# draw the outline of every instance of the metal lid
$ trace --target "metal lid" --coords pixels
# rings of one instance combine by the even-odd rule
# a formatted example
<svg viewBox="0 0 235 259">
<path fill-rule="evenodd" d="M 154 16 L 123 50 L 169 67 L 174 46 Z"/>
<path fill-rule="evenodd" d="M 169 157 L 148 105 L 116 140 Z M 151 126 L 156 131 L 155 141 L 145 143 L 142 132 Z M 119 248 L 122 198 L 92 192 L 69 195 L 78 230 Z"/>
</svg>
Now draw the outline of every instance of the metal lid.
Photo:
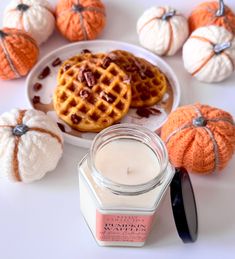
<svg viewBox="0 0 235 259">
<path fill-rule="evenodd" d="M 195 200 L 193 188 L 187 171 L 183 168 L 177 168 L 173 180 L 172 179 L 170 190 L 172 207 L 175 223 L 178 233 L 183 242 L 186 243 L 194 242 L 197 240 L 198 232 L 198 222 L 196 202 Z"/>
</svg>

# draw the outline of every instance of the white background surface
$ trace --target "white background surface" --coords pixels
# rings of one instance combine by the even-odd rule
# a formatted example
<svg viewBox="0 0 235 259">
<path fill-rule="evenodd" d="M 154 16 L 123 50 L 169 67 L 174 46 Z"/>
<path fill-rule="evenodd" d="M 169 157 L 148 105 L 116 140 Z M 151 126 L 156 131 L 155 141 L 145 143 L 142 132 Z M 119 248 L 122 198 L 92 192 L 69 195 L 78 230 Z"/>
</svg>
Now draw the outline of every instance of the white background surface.
<svg viewBox="0 0 235 259">
<path fill-rule="evenodd" d="M 10 184 L 0 181 L 0 259 L 56 259 L 125 258 L 131 259 L 146 258 L 234 258 L 235 248 L 235 157 L 231 161 L 226 169 L 221 174 L 203 177 L 195 175 L 191 176 L 194 187 L 198 207 L 199 225 L 199 237 L 197 243 L 184 245 L 177 235 L 170 206 L 169 195 L 161 205 L 156 221 L 146 246 L 142 248 L 107 248 L 97 246 L 81 215 L 79 208 L 79 201 L 78 180 L 76 168 L 77 164 L 87 151 L 65 144 L 64 155 L 58 166 L 57 170 L 48 174 L 44 179 L 31 185 L 15 184 Z M 100 38 L 126 41 L 131 43 L 138 44 L 135 28 L 136 22 L 140 14 L 147 8 L 155 4 L 159 5 L 168 3 L 188 15 L 192 9 L 201 0 L 187 1 L 170 0 L 166 1 L 152 0 L 105 0 L 108 20 L 106 29 Z M 214 85 L 202 84 L 193 79 L 184 71 L 180 52 L 177 56 L 165 59 L 175 70 L 182 86 L 182 104 L 193 103 L 198 101 L 225 109 L 235 115 L 235 74 L 224 82 Z M 27 107 L 25 92 L 24 79 L 7 82 L 0 81 L 0 113 L 15 107 Z M 55 33 L 46 44 L 41 47 L 41 57 L 52 50 L 67 43 L 61 36 Z M 2 11 L 8 2 L 0 0 L 0 22 L 2 19 Z M 226 0 L 227 4 L 235 11 L 235 0 Z M 54 5 L 57 1 L 51 1 Z"/>
</svg>

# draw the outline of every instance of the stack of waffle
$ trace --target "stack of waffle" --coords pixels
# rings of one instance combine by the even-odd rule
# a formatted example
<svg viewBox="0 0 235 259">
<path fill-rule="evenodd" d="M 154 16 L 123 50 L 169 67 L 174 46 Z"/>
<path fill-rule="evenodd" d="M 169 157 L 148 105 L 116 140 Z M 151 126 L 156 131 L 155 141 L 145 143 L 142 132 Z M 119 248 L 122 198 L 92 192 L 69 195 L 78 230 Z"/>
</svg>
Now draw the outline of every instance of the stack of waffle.
<svg viewBox="0 0 235 259">
<path fill-rule="evenodd" d="M 59 117 L 74 129 L 87 132 L 98 132 L 107 127 L 120 121 L 127 113 L 130 107 L 145 107 L 153 105 L 160 101 L 166 91 L 168 82 L 166 77 L 158 68 L 142 58 L 137 57 L 127 51 L 121 50 L 115 50 L 108 53 L 100 53 L 94 54 L 86 51 L 65 61 L 59 70 L 56 89 L 54 93 L 53 101 L 55 110 Z"/>
</svg>

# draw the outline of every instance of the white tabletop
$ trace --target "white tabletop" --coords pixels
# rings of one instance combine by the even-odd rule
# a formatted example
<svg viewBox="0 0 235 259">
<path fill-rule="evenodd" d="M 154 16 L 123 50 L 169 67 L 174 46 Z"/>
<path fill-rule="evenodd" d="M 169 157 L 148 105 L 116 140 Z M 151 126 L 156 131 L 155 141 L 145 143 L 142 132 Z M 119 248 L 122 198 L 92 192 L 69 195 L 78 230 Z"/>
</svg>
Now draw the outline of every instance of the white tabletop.
<svg viewBox="0 0 235 259">
<path fill-rule="evenodd" d="M 204 176 L 191 175 L 198 207 L 199 225 L 199 234 L 198 241 L 193 244 L 183 244 L 177 235 L 170 206 L 169 194 L 161 205 L 155 224 L 145 247 L 139 249 L 133 248 L 113 248 L 99 247 L 93 238 L 81 214 L 79 207 L 79 199 L 78 180 L 76 168 L 78 162 L 88 150 L 65 144 L 64 154 L 56 170 L 50 173 L 40 181 L 29 185 L 0 182 L 0 259 L 59 259 L 122 258 L 136 259 L 143 258 L 234 258 L 235 248 L 235 207 L 234 203 L 235 191 L 235 156 L 225 170 L 218 175 Z M 137 19 L 144 9 L 153 5 L 169 4 L 188 15 L 192 9 L 200 0 L 189 1 L 167 0 L 162 1 L 158 0 L 105 0 L 108 20 L 106 29 L 100 38 L 126 41 L 131 43 L 138 44 L 135 28 Z M 201 84 L 184 71 L 180 52 L 178 55 L 165 59 L 176 72 L 182 86 L 182 99 L 181 104 L 199 102 L 216 106 L 224 109 L 235 115 L 235 74 L 224 82 L 215 85 Z M 27 106 L 25 94 L 25 79 L 6 82 L 0 81 L 0 113 L 15 107 L 23 108 Z M 58 47 L 68 42 L 56 33 L 41 48 L 41 57 Z M 0 1 L 0 22 L 2 19 L 3 10 L 9 1 Z M 235 10 L 235 0 L 226 0 L 227 4 Z M 56 0 L 50 1 L 55 4 Z"/>
</svg>

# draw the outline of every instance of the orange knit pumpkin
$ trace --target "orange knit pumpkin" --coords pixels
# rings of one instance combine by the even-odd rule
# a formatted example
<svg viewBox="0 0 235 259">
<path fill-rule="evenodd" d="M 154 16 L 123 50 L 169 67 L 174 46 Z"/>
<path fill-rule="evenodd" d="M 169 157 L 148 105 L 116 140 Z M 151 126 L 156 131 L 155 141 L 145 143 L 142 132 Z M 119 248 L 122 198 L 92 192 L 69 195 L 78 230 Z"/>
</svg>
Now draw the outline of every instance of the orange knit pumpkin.
<svg viewBox="0 0 235 259">
<path fill-rule="evenodd" d="M 185 167 L 190 172 L 202 174 L 210 173 L 224 168 L 232 156 L 235 150 L 235 125 L 232 116 L 228 113 L 222 110 L 206 105 L 197 104 L 181 107 L 172 113 L 171 113 L 161 132 L 161 138 L 165 141 L 171 161 L 175 167 Z"/>
<path fill-rule="evenodd" d="M 0 30 L 0 78 L 4 80 L 19 78 L 26 75 L 34 65 L 36 63 L 39 53 L 39 49 L 35 40 L 25 32 L 15 29 L 4 28 L 3 30 Z"/>
<path fill-rule="evenodd" d="M 224 5 L 224 2 L 220 0 L 220 1 L 207 2 L 203 3 L 196 7 L 192 13 L 191 14 L 188 20 L 189 22 L 189 28 L 191 32 L 200 27 L 211 25 L 223 26 L 225 28 L 229 31 L 235 34 L 235 15 L 232 10 L 228 7 Z"/>
<path fill-rule="evenodd" d="M 59 30 L 65 37 L 71 41 L 87 40 L 91 40 L 96 38 L 100 34 L 104 27 L 106 22 L 105 9 L 103 3 L 99 0 L 60 0 L 56 8 L 56 23 Z"/>
</svg>

